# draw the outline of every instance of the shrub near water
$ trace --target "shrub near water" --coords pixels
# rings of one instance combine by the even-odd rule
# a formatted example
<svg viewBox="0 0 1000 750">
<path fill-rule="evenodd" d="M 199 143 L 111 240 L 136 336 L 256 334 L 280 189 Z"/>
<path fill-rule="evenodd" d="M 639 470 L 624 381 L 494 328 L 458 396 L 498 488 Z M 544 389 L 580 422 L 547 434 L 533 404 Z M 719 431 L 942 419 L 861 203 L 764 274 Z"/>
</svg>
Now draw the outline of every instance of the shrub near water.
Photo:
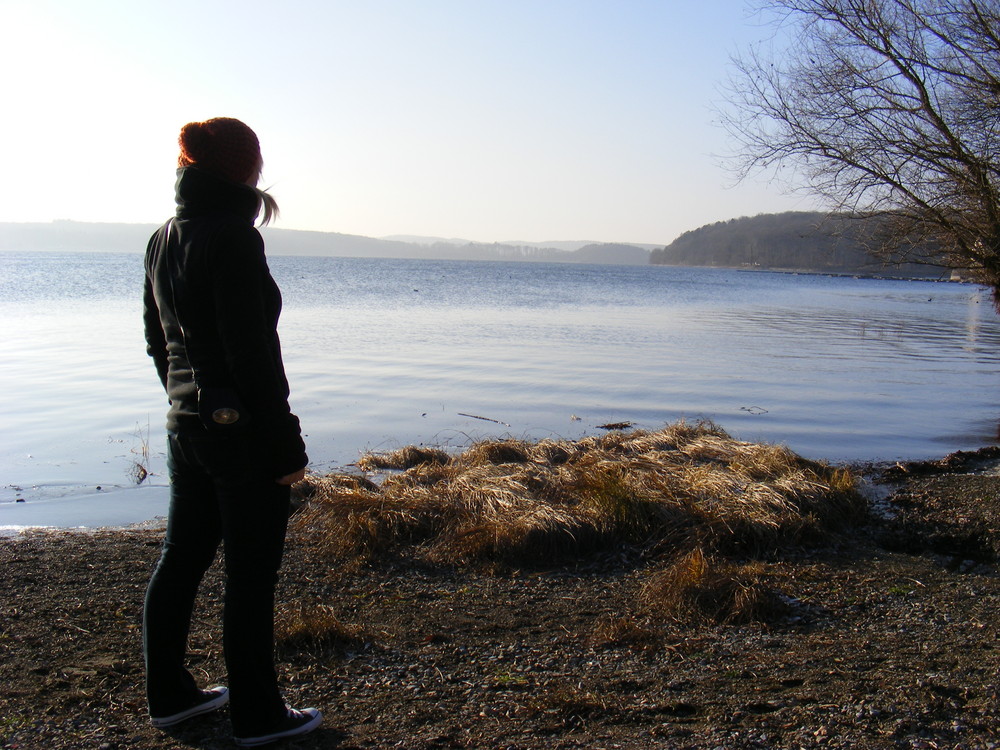
<svg viewBox="0 0 1000 750">
<path fill-rule="evenodd" d="M 450 563 L 489 560 L 547 561 L 586 551 L 623 544 L 686 550 L 705 545 L 718 550 L 758 551 L 800 542 L 819 531 L 862 514 L 865 508 L 849 472 L 803 459 L 784 447 L 736 441 L 712 423 L 678 423 L 658 431 L 616 432 L 575 441 L 539 441 L 498 440 L 479 442 L 456 456 L 410 447 L 391 454 L 366 456 L 359 464 L 401 469 L 378 486 L 360 476 L 336 475 L 308 479 L 301 489 L 310 499 L 295 521 L 295 529 L 319 548 L 333 555 L 369 557 L 377 553 L 407 548 L 429 562 Z"/>
</svg>

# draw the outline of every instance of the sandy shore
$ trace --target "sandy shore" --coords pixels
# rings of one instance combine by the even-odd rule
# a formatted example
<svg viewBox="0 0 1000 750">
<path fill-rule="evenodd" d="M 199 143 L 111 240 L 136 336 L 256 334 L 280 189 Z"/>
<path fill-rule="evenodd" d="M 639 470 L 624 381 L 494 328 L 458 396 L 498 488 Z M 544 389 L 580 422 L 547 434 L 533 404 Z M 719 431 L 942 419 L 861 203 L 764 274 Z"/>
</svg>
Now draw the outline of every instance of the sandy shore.
<svg viewBox="0 0 1000 750">
<path fill-rule="evenodd" d="M 716 748 L 825 747 L 880 748 L 987 748 L 1000 746 L 1000 580 L 995 563 L 1000 546 L 1000 480 L 996 459 L 990 452 L 896 471 L 880 514 L 815 548 L 778 550 L 759 564 L 789 607 L 774 621 L 734 625 L 680 623 L 657 618 L 642 605 L 637 591 L 656 560 L 627 548 L 548 568 L 451 569 L 396 556 L 373 565 L 325 562 L 292 536 L 279 593 L 279 616 L 285 622 L 304 606 L 325 606 L 339 626 L 334 637 L 322 643 L 286 644 L 279 657 L 284 691 L 290 703 L 320 707 L 328 717 L 322 730 L 289 746 L 301 748 Z M 145 721 L 140 658 L 140 613 L 145 582 L 158 554 L 159 533 L 145 529 L 83 533 L 47 532 L 0 540 L 0 680 L 0 748 L 232 748 L 226 712 L 187 723 L 169 734 L 153 729 Z M 219 633 L 221 578 L 218 565 L 211 571 L 195 620 L 191 642 L 192 664 L 205 685 L 224 680 Z"/>
</svg>

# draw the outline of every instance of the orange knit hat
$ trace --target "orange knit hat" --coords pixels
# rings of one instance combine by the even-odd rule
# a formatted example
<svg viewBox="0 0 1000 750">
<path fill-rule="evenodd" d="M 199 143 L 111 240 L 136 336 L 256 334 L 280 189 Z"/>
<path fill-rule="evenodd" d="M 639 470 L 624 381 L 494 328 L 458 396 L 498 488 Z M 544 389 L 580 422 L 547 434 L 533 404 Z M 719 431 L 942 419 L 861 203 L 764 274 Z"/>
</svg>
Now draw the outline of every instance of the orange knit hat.
<svg viewBox="0 0 1000 750">
<path fill-rule="evenodd" d="M 260 166 L 261 158 L 258 138 L 250 128 L 238 119 L 219 117 L 200 122 L 191 122 L 182 127 L 178 141 L 180 148 L 178 167 L 194 166 L 235 182 L 245 183 Z"/>
</svg>

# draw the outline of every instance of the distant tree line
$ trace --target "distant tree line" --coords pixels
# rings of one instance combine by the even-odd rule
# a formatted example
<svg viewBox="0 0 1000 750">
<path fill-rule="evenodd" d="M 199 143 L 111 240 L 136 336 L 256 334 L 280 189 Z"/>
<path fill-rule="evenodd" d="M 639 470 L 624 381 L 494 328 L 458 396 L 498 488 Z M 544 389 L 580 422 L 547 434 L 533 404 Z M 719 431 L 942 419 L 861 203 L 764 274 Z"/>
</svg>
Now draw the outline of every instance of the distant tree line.
<svg viewBox="0 0 1000 750">
<path fill-rule="evenodd" d="M 870 249 L 870 238 L 878 233 L 881 219 L 847 215 L 829 215 L 819 212 L 786 212 L 733 219 L 703 226 L 684 233 L 666 247 L 651 251 L 650 260 L 652 264 L 860 274 L 912 277 L 940 277 L 943 269 L 917 264 L 888 264 L 872 256 Z"/>
<path fill-rule="evenodd" d="M 649 249 L 621 243 L 593 243 L 573 250 L 528 245 L 495 243 L 445 243 L 421 244 L 403 240 L 383 239 L 329 232 L 305 231 L 268 227 L 263 230 L 269 255 L 434 259 L 646 265 L 649 258 Z M 0 252 L 43 251 L 76 252 L 143 252 L 157 224 L 92 223 L 68 221 L 18 223 L 0 222 Z"/>
</svg>

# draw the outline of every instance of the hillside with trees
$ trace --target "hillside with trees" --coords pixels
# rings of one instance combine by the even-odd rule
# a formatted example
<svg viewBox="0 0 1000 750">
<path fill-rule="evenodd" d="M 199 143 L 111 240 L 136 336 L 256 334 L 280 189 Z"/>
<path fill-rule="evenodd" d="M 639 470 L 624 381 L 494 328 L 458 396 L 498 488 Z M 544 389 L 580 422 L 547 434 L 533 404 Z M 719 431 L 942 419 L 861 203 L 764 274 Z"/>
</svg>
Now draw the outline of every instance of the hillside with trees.
<svg viewBox="0 0 1000 750">
<path fill-rule="evenodd" d="M 871 255 L 869 248 L 880 230 L 880 222 L 841 214 L 832 216 L 819 212 L 786 212 L 777 214 L 765 214 L 714 223 L 686 232 L 664 248 L 652 251 L 649 262 L 661 265 L 698 266 L 854 274 L 864 274 L 936 279 L 945 273 L 942 269 L 931 266 L 912 264 L 888 265 Z"/>
</svg>

